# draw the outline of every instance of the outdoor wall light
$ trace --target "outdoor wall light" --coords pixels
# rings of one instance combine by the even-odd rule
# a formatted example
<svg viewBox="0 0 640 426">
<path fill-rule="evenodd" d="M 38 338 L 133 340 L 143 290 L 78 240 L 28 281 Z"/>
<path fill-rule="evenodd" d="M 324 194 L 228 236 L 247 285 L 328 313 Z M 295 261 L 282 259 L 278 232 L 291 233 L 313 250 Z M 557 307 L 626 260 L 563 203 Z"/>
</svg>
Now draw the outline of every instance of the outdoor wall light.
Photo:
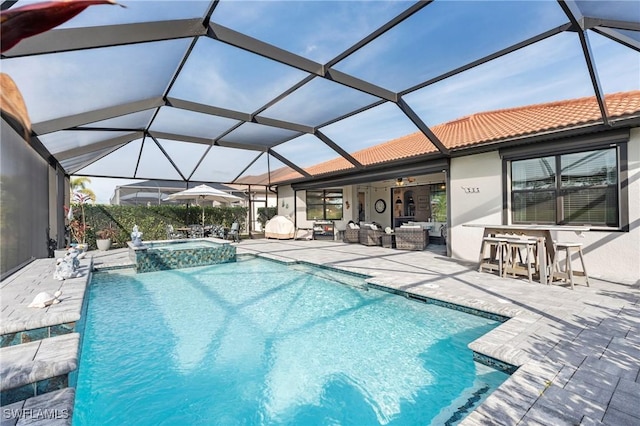
<svg viewBox="0 0 640 426">
<path fill-rule="evenodd" d="M 403 179 L 401 178 L 397 178 L 396 181 L 396 186 L 403 186 L 404 184 Z"/>
</svg>

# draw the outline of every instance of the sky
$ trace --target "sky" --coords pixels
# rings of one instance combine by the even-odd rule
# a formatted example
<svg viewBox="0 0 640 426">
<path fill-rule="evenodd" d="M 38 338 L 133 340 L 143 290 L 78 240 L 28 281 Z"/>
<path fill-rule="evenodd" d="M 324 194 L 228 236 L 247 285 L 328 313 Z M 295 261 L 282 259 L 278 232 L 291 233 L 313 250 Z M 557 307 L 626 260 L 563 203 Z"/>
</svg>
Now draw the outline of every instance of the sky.
<svg viewBox="0 0 640 426">
<path fill-rule="evenodd" d="M 443 73 L 568 22 L 556 1 L 480 1 L 470 2 L 438 0 L 335 65 L 336 69 L 395 92 L 405 90 Z M 190 39 L 176 40 L 2 60 L 2 71 L 11 75 L 22 90 L 33 123 L 162 95 L 188 48 Z M 563 33 L 405 95 L 404 99 L 429 127 L 482 111 L 486 111 L 594 95 L 577 34 Z M 411 5 L 408 1 L 222 1 L 212 15 L 212 22 L 231 28 L 322 64 L 326 63 Z M 307 73 L 202 36 L 169 92 L 169 97 L 250 113 L 255 111 L 305 77 Z M 377 98 L 331 81 L 316 78 L 283 100 L 260 112 L 261 116 L 315 126 L 346 112 L 369 104 Z M 84 170 L 106 175 L 131 175 L 136 168 L 147 177 L 161 177 L 168 171 L 173 179 L 189 176 L 204 153 L 202 145 L 160 141 L 158 145 L 145 141 L 139 166 L 136 161 L 142 143 L 138 140 Z M 320 129 L 350 153 L 418 130 L 395 105 L 388 103 Z M 198 17 L 207 9 L 208 1 L 120 1 L 127 7 L 93 6 L 61 27 L 76 27 Z M 640 89 L 640 54 L 589 30 L 588 40 L 605 94 Z M 237 123 L 233 120 L 162 107 L 151 130 L 214 138 Z M 214 149 L 193 176 L 193 180 L 233 180 L 255 157 L 256 152 L 235 154 Z M 273 149 L 302 167 L 331 159 L 337 154 L 313 136 L 304 136 Z M 96 143 L 96 132 L 76 131 L 45 135 L 42 142 L 54 153 Z M 607 2 L 607 8 L 588 2 L 578 2 L 585 14 L 613 19 L 627 19 L 640 7 L 636 1 Z M 225 137 L 234 142 L 279 141 L 289 133 L 255 125 L 245 125 Z M 91 186 L 101 203 L 107 203 L 116 185 L 133 181 L 93 178 Z M 121 119 L 121 127 L 140 127 L 148 123 L 152 110 Z M 266 172 L 266 160 L 252 167 L 254 173 Z M 164 157 L 162 150 L 171 153 L 179 172 Z"/>
</svg>

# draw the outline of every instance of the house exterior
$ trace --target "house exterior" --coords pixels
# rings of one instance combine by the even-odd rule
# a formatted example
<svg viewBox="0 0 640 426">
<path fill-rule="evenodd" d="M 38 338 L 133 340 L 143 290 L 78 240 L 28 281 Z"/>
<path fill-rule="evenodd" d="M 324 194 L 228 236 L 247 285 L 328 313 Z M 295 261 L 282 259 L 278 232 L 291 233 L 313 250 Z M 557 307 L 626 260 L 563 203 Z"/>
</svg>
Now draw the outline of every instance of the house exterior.
<svg viewBox="0 0 640 426">
<path fill-rule="evenodd" d="M 433 131 L 451 151 L 451 157 L 443 158 L 422 133 L 414 133 L 352 154 L 367 167 L 358 173 L 351 172 L 343 157 L 309 167 L 309 173 L 316 175 L 314 181 L 290 180 L 283 171 L 279 171 L 278 198 L 279 214 L 293 217 L 298 228 L 312 228 L 315 221 L 332 220 L 337 230 L 345 229 L 349 220 L 371 222 L 394 228 L 405 220 L 435 222 L 431 234 L 446 233 L 448 252 L 453 258 L 476 262 L 483 233 L 482 228 L 465 226 L 471 224 L 534 224 L 587 226 L 591 230 L 580 235 L 569 231 L 553 232 L 557 242 L 582 242 L 589 275 L 632 284 L 640 282 L 640 117 L 640 90 L 605 96 L 606 104 L 612 120 L 605 125 L 594 97 L 481 113 L 433 127 Z M 326 178 L 317 178 L 319 171 L 327 173 Z"/>
</svg>

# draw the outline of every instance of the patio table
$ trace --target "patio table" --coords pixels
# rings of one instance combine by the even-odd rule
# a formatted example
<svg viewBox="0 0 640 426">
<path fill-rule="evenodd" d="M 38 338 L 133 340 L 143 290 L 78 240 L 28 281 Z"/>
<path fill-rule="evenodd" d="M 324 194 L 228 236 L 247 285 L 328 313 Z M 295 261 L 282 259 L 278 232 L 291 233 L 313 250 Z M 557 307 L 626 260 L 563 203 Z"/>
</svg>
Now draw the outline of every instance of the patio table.
<svg viewBox="0 0 640 426">
<path fill-rule="evenodd" d="M 538 225 L 508 225 L 476 224 L 464 224 L 465 227 L 473 227 L 484 228 L 483 238 L 488 237 L 494 237 L 498 235 L 517 235 L 535 238 L 537 242 L 537 247 L 540 283 L 545 284 L 549 284 L 549 273 L 548 266 L 555 257 L 555 250 L 553 238 L 551 234 L 552 231 L 572 231 L 579 235 L 583 232 L 591 230 L 589 227 L 581 226 Z"/>
<path fill-rule="evenodd" d="M 187 227 L 181 227 L 179 228 L 175 228 L 175 231 L 178 232 L 183 233 L 186 238 L 189 238 L 189 235 L 191 231 L 191 228 Z"/>
<path fill-rule="evenodd" d="M 396 244 L 395 243 L 395 234 L 385 233 L 381 235 L 381 243 L 382 247 L 389 248 L 395 248 Z"/>
</svg>

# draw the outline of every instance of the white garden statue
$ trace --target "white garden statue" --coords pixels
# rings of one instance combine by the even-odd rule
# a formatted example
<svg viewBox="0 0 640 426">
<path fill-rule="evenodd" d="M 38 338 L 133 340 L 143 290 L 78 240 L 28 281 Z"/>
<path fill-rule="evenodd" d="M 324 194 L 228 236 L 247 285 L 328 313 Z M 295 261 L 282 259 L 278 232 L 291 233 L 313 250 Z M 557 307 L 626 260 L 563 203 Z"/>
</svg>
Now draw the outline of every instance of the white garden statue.
<svg viewBox="0 0 640 426">
<path fill-rule="evenodd" d="M 62 258 L 57 259 L 56 264 L 56 268 L 54 274 L 54 279 L 63 280 L 76 277 L 80 275 L 78 269 L 80 264 L 79 259 L 79 252 L 73 248 L 68 250 L 67 254 Z"/>
<path fill-rule="evenodd" d="M 139 247 L 142 246 L 142 237 L 143 233 L 138 231 L 138 226 L 134 225 L 132 234 L 131 235 L 132 242 L 135 247 Z"/>
</svg>

